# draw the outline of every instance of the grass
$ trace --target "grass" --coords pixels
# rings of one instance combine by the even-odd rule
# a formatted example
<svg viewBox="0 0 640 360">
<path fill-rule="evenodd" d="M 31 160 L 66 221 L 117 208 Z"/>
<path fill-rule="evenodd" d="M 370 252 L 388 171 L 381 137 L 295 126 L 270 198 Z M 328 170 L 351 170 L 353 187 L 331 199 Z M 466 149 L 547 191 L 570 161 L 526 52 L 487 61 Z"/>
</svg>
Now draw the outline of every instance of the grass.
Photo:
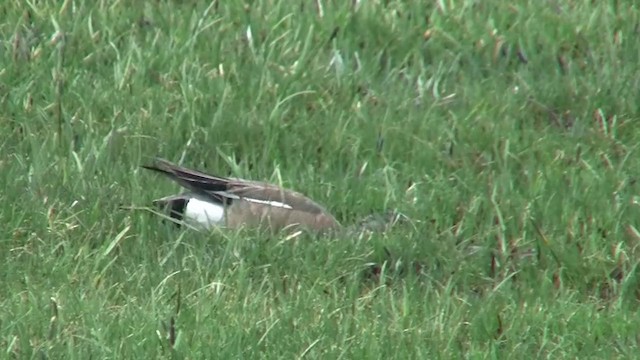
<svg viewBox="0 0 640 360">
<path fill-rule="evenodd" d="M 406 2 L 293 2 L 266 0 L 249 2 L 155 1 L 151 2 L 6 2 L 2 4 L 0 92 L 0 136 L 1 230 L 0 352 L 7 358 L 624 358 L 636 354 L 639 288 L 638 132 L 632 124 L 639 119 L 638 33 L 639 11 L 632 2 L 442 1 L 425 6 Z M 397 208 L 412 220 L 385 233 L 354 237 L 288 239 L 249 230 L 202 233 L 174 229 L 146 211 L 122 211 L 122 206 L 147 206 L 153 198 L 176 192 L 176 186 L 138 168 L 156 155 L 215 173 L 279 182 L 326 204 L 345 225 L 372 213 Z"/>
</svg>

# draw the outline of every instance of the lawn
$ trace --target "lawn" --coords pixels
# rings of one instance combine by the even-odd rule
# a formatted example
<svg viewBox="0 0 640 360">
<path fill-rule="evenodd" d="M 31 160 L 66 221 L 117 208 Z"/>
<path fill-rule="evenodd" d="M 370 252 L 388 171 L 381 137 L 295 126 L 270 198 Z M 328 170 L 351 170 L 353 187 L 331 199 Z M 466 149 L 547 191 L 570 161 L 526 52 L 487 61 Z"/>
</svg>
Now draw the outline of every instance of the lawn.
<svg viewBox="0 0 640 360">
<path fill-rule="evenodd" d="M 11 1 L 0 4 L 0 181 L 2 185 L 0 243 L 0 357 L 19 359 L 212 359 L 217 358 L 430 359 L 631 358 L 638 355 L 640 288 L 640 163 L 638 157 L 640 106 L 640 11 L 633 1 L 312 1 L 33 1 Z M 303 192 L 324 205 L 346 226 L 370 214 L 396 210 L 409 218 L 385 232 L 293 237 L 250 229 L 199 232 L 170 225 L 149 210 L 152 199 L 178 192 L 178 186 L 139 167 L 157 156 L 215 174 L 273 182 Z"/>
</svg>

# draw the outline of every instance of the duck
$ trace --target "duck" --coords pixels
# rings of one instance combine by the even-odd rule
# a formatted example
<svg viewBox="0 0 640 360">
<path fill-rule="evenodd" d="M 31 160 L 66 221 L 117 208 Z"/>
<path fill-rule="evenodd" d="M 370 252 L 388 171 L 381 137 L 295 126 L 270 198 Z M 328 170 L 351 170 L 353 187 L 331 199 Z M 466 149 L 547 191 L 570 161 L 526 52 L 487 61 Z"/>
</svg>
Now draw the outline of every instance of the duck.
<svg viewBox="0 0 640 360">
<path fill-rule="evenodd" d="M 153 205 L 166 211 L 176 224 L 186 223 L 200 229 L 209 230 L 216 228 L 266 228 L 272 231 L 290 230 L 303 228 L 316 233 L 325 233 L 341 229 L 341 223 L 323 206 L 299 192 L 269 183 L 265 182 L 218 176 L 181 166 L 161 158 L 155 158 L 153 163 L 141 167 L 165 176 L 185 189 L 183 193 L 153 200 Z"/>
</svg>

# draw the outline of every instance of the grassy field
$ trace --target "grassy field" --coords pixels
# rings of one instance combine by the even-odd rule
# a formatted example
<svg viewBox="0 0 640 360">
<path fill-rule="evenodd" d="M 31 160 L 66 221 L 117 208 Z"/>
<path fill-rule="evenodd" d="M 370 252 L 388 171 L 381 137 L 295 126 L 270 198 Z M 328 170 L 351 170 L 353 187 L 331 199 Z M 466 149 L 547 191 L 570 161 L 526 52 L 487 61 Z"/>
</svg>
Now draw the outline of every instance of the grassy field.
<svg viewBox="0 0 640 360">
<path fill-rule="evenodd" d="M 640 98 L 640 11 L 633 1 L 469 1 L 344 1 L 148 1 L 9 1 L 1 4 L 0 135 L 0 254 L 0 358 L 75 359 L 208 359 L 219 358 L 432 359 L 631 358 L 638 355 L 640 280 L 639 142 Z M 395 209 L 412 219 L 384 233 L 290 238 L 248 230 L 206 233 L 177 229 L 144 209 L 152 199 L 177 192 L 177 185 L 139 168 L 157 156 L 214 173 L 275 182 L 299 190 L 327 206 L 345 226 L 370 214 Z"/>
</svg>

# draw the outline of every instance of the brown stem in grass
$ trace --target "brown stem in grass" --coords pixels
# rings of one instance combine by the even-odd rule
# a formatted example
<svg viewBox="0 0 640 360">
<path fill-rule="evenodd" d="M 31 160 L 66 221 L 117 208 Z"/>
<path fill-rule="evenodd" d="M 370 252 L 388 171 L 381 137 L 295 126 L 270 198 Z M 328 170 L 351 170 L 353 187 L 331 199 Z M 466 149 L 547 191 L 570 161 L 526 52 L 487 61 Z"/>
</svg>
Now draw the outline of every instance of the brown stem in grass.
<svg viewBox="0 0 640 360">
<path fill-rule="evenodd" d="M 55 110 L 58 128 L 58 137 L 61 147 L 63 143 L 62 135 L 63 129 L 63 119 L 62 100 L 64 89 L 63 71 L 66 42 L 62 34 L 60 41 L 57 47 L 58 52 L 56 68 L 54 73 L 55 91 Z"/>
</svg>

